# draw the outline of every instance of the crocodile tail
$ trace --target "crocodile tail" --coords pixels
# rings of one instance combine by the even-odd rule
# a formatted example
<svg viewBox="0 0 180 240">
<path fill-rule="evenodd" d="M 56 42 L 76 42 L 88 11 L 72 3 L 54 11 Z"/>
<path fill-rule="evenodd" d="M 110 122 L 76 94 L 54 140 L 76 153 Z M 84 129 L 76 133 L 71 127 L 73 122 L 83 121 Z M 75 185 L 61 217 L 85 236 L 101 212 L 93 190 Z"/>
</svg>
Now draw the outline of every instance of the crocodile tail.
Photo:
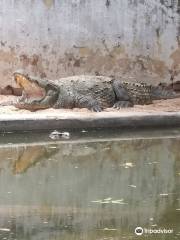
<svg viewBox="0 0 180 240">
<path fill-rule="evenodd" d="M 151 92 L 152 100 L 154 100 L 169 99 L 180 98 L 180 94 L 176 93 L 173 89 L 167 89 L 161 86 L 155 86 L 154 88 L 154 85 L 151 89 Z"/>
</svg>

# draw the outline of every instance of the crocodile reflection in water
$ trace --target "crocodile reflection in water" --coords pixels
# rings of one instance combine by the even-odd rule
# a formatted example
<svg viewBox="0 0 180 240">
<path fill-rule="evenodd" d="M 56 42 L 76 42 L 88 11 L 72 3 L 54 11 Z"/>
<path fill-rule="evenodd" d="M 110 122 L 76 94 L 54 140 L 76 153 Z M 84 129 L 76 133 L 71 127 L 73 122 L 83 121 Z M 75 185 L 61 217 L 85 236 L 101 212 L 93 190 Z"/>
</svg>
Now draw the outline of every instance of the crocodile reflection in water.
<svg viewBox="0 0 180 240">
<path fill-rule="evenodd" d="M 50 157 L 55 154 L 58 150 L 55 148 L 47 148 L 44 146 L 29 146 L 22 148 L 19 152 L 18 157 L 12 164 L 13 174 L 20 174 L 26 172 L 29 168 L 34 166 L 35 165 L 39 162 Z"/>
<path fill-rule="evenodd" d="M 101 143 L 102 142 L 96 143 L 93 142 L 89 143 L 76 143 L 70 142 L 65 144 L 61 143 L 61 145 L 51 143 L 50 145 L 22 146 L 17 149 L 13 148 L 12 147 L 8 154 L 4 149 L 0 149 L 0 159 L 4 159 L 6 158 L 11 159 L 11 163 L 13 174 L 20 174 L 26 172 L 30 168 L 34 166 L 39 162 L 47 159 L 52 157 L 56 154 L 58 154 L 58 161 L 66 160 L 71 161 L 71 164 L 75 164 L 79 163 L 90 167 L 92 163 L 93 159 L 101 160 L 104 162 L 111 160 L 115 164 L 117 168 L 119 168 L 119 164 L 125 157 L 128 153 L 128 162 L 133 161 L 134 166 L 138 163 L 140 156 L 144 155 L 148 148 L 158 148 L 162 140 L 145 139 L 134 139 L 136 140 L 121 141 L 121 143 L 117 142 L 112 143 L 108 141 Z M 171 150 L 176 158 L 180 157 L 175 153 L 178 153 L 179 144 L 174 144 L 171 148 Z M 154 156 L 157 154 L 156 151 L 150 151 L 150 154 L 153 158 L 157 158 Z M 149 157 L 148 155 L 149 153 L 147 152 L 145 157 Z M 139 150 L 142 153 L 138 153 Z"/>
</svg>

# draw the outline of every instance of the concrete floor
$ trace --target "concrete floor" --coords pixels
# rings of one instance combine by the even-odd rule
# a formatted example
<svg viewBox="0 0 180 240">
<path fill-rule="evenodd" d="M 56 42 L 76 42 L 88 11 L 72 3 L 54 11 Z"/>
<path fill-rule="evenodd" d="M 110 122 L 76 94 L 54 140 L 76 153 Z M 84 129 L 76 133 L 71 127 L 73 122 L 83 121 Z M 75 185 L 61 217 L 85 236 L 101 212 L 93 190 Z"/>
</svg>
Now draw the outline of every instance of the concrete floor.
<svg viewBox="0 0 180 240">
<path fill-rule="evenodd" d="M 139 105 L 132 108 L 126 109 L 116 110 L 111 108 L 99 113 L 91 112 L 86 109 L 75 109 L 71 110 L 67 109 L 51 109 L 41 110 L 34 112 L 26 111 L 28 110 L 18 109 L 11 105 L 7 106 L 0 106 L 0 132 L 9 131 L 38 130 L 61 129 L 94 128 L 136 128 L 159 127 L 176 127 L 180 126 L 180 99 L 173 99 L 171 100 L 165 100 L 157 101 L 150 105 L 142 106 Z M 1 104 L 5 103 L 11 100 L 15 100 L 15 97 L 7 96 L 1 96 L 0 101 Z"/>
</svg>

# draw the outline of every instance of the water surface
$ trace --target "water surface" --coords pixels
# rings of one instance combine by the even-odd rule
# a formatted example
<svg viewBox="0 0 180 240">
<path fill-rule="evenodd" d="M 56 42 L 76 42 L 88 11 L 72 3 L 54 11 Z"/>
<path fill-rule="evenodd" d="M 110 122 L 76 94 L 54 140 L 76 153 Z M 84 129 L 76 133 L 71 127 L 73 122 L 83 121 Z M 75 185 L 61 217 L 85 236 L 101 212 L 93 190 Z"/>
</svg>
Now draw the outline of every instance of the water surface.
<svg viewBox="0 0 180 240">
<path fill-rule="evenodd" d="M 89 132 L 85 130 L 78 132 L 72 132 L 69 140 L 63 139 L 54 142 L 48 137 L 50 133 L 30 133 L 16 134 L 8 133 L 0 135 L 0 239 L 21 240 L 43 240 L 78 239 L 86 240 L 149 239 L 180 239 L 180 129 L 132 132 L 96 130 Z M 149 229 L 173 229 L 173 234 L 145 234 L 138 236 L 133 232 L 137 226 Z"/>
</svg>

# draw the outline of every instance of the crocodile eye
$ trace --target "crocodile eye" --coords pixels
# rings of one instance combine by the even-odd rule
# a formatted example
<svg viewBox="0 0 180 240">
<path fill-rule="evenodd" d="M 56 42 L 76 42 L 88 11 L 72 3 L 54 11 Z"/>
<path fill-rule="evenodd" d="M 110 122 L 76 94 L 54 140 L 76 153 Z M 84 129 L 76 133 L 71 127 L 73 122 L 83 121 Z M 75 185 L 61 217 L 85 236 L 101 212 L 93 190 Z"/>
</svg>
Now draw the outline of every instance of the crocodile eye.
<svg viewBox="0 0 180 240">
<path fill-rule="evenodd" d="M 49 89 L 56 90 L 56 92 L 58 88 L 55 84 L 51 83 L 48 83 L 46 87 Z"/>
</svg>

